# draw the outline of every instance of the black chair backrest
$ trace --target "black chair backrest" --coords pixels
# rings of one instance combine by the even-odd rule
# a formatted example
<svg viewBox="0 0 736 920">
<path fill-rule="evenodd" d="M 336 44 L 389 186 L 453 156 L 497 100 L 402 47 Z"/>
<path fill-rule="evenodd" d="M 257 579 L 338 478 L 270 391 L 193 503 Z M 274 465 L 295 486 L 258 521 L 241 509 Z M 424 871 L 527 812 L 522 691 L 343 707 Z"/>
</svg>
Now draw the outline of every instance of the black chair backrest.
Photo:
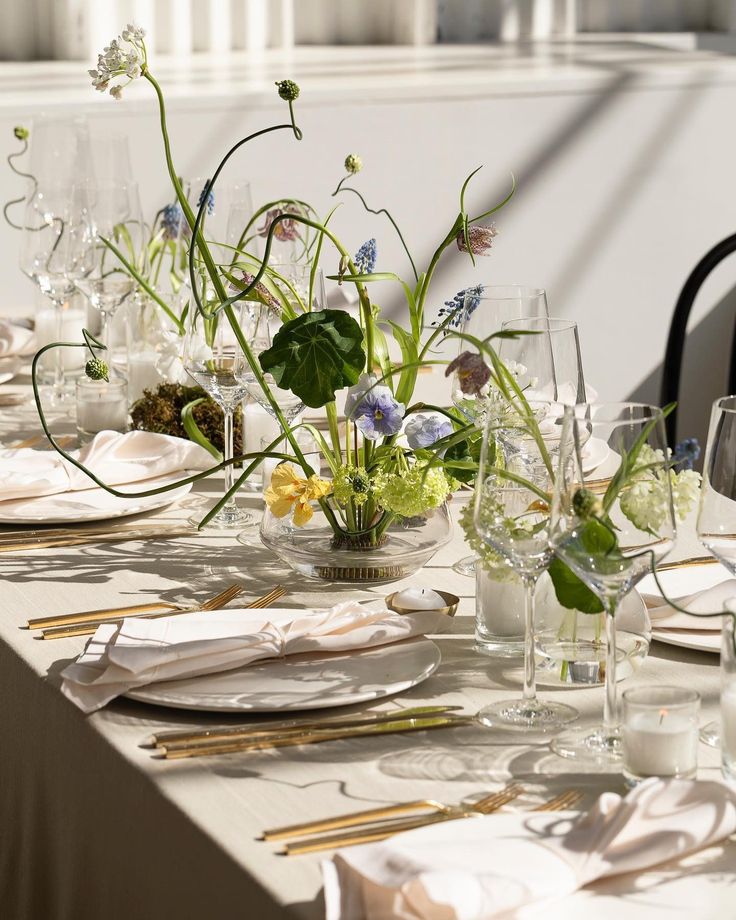
<svg viewBox="0 0 736 920">
<path fill-rule="evenodd" d="M 661 406 L 678 401 L 688 318 L 696 297 L 703 283 L 714 268 L 731 253 L 736 252 L 736 233 L 723 240 L 712 248 L 697 264 L 686 281 L 677 301 L 670 327 L 664 360 L 661 390 Z M 731 352 L 727 393 L 736 393 L 736 325 L 735 323 Z M 667 439 L 670 447 L 675 448 L 677 433 L 677 406 L 666 420 Z"/>
</svg>

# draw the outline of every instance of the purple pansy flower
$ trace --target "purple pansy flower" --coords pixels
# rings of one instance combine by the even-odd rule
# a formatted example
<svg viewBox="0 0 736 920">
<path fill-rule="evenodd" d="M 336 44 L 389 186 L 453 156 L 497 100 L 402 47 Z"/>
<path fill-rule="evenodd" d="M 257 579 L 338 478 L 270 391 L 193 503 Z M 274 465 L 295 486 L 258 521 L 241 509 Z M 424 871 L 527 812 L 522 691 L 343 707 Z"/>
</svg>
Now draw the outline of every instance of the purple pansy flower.
<svg viewBox="0 0 736 920">
<path fill-rule="evenodd" d="M 411 416 L 405 427 L 405 432 L 409 446 L 413 449 L 417 449 L 430 447 L 436 442 L 452 434 L 454 429 L 450 420 L 438 413 L 419 413 Z"/>
<path fill-rule="evenodd" d="M 384 386 L 376 386 L 363 396 L 350 414 L 356 426 L 368 440 L 376 440 L 381 437 L 390 436 L 398 433 L 402 426 L 405 409 L 404 404 L 397 402 L 389 388 Z"/>
</svg>

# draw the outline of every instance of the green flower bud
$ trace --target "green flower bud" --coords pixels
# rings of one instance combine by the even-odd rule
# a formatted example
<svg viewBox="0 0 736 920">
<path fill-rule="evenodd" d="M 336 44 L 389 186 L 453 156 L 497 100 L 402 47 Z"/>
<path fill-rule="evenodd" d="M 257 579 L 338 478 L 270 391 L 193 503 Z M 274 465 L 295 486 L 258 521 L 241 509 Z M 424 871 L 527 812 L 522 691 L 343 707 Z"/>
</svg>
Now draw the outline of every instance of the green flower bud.
<svg viewBox="0 0 736 920">
<path fill-rule="evenodd" d="M 16 126 L 13 133 L 16 139 L 23 141 L 28 139 L 30 133 L 28 129 L 22 126 Z"/>
<path fill-rule="evenodd" d="M 109 383 L 109 375 L 108 365 L 103 361 L 98 358 L 94 357 L 87 361 L 85 368 L 85 373 L 87 377 L 93 380 L 104 380 Z"/>
<path fill-rule="evenodd" d="M 573 511 L 580 517 L 584 519 L 600 516 L 603 511 L 602 500 L 591 490 L 583 487 L 577 489 L 573 496 L 572 501 Z"/>
<path fill-rule="evenodd" d="M 278 94 L 280 98 L 286 101 L 294 101 L 299 97 L 300 91 L 299 86 L 294 81 L 287 79 L 280 81 L 275 81 L 275 84 L 278 88 Z"/>
<path fill-rule="evenodd" d="M 361 171 L 363 164 L 361 157 L 356 154 L 351 153 L 345 158 L 344 165 L 347 172 L 354 175 Z"/>
</svg>

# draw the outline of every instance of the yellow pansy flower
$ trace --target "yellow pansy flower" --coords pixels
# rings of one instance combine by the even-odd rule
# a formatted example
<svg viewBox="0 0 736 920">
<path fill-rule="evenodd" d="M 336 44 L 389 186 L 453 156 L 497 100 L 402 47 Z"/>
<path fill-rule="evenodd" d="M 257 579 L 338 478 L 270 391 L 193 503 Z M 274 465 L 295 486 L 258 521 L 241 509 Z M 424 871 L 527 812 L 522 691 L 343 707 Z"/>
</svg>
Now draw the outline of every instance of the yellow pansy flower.
<svg viewBox="0 0 736 920">
<path fill-rule="evenodd" d="M 313 514 L 312 501 L 318 500 L 330 494 L 332 490 L 332 484 L 314 474 L 307 479 L 299 476 L 291 463 L 282 463 L 273 470 L 270 486 L 264 491 L 264 498 L 271 512 L 277 517 L 285 517 L 293 510 L 293 521 L 296 526 L 303 526 L 310 520 Z"/>
</svg>

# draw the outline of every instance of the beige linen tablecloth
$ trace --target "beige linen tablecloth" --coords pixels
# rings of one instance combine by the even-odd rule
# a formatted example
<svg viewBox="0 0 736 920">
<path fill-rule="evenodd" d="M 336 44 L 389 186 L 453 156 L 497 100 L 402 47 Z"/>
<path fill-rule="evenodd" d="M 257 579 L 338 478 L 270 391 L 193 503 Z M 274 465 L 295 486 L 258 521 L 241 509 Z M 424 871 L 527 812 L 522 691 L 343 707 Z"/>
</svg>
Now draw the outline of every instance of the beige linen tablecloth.
<svg viewBox="0 0 736 920">
<path fill-rule="evenodd" d="M 389 590 L 324 587 L 288 572 L 264 550 L 205 535 L 171 541 L 129 542 L 0 556 L 0 914 L 3 920 L 185 920 L 322 918 L 320 855 L 287 858 L 276 855 L 277 846 L 255 840 L 262 828 L 426 796 L 452 802 L 502 785 L 512 776 L 524 779 L 527 805 L 571 786 L 586 789 L 589 803 L 602 789 L 622 790 L 620 776 L 580 775 L 579 766 L 553 756 L 545 746 L 510 745 L 477 726 L 423 734 L 358 740 L 254 754 L 175 762 L 158 761 L 141 745 L 152 731 L 235 720 L 155 708 L 122 700 L 87 718 L 58 691 L 58 672 L 83 649 L 83 637 L 45 642 L 19 627 L 30 617 L 162 598 L 175 601 L 201 599 L 236 579 L 246 584 L 245 597 L 255 597 L 279 581 L 289 588 L 288 604 L 314 605 L 384 594 Z M 422 685 L 380 705 L 384 708 L 440 700 L 473 710 L 490 701 L 520 692 L 518 662 L 495 662 L 472 651 L 474 581 L 455 574 L 448 567 L 466 551 L 458 534 L 411 583 L 455 592 L 463 597 L 459 614 L 438 641 L 444 659 L 437 673 Z M 717 715 L 719 684 L 718 657 L 654 644 L 637 683 L 690 685 L 702 693 L 704 721 Z M 602 889 L 570 898 L 561 915 L 568 920 L 594 912 L 598 920 L 619 916 L 623 903 Z M 599 719 L 604 701 L 601 688 L 550 692 L 540 686 L 540 692 L 575 704 L 583 722 Z M 222 483 L 204 483 L 178 507 L 158 513 L 162 518 L 183 518 L 209 505 Z M 36 431 L 30 409 L 3 415 L 0 434 L 5 443 Z M 702 880 L 696 892 L 699 906 L 680 896 L 666 917 L 688 916 L 697 905 L 701 916 L 720 916 L 708 908 L 713 892 Z M 700 745 L 702 776 L 718 777 L 718 752 Z M 627 917 L 665 917 L 657 912 L 642 914 L 635 885 L 625 906 Z M 678 547 L 680 556 L 698 552 L 691 527 Z M 257 508 L 258 498 L 242 499 Z"/>
</svg>

